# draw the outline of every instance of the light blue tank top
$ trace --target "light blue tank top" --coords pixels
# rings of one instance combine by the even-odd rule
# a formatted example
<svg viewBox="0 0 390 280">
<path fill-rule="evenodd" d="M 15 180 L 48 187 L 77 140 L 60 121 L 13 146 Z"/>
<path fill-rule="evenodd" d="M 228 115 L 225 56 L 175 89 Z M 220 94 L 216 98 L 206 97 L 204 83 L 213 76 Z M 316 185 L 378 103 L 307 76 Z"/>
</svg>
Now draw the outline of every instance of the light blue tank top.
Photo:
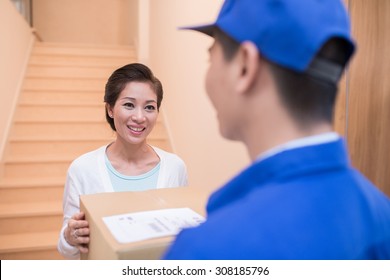
<svg viewBox="0 0 390 280">
<path fill-rule="evenodd" d="M 113 187 L 115 192 L 128 191 L 141 191 L 153 189 L 157 189 L 157 182 L 159 174 L 160 166 L 160 162 L 151 170 L 146 173 L 136 176 L 128 176 L 120 174 L 117 170 L 115 170 L 108 158 L 105 154 L 105 163 L 108 169 L 109 176 Z"/>
</svg>

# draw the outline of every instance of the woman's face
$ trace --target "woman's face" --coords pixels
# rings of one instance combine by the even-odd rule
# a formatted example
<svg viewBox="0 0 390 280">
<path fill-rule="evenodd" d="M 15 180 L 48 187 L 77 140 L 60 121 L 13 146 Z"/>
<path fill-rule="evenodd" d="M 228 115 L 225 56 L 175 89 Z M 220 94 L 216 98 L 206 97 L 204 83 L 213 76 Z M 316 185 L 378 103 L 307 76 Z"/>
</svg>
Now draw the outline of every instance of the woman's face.
<svg viewBox="0 0 390 280">
<path fill-rule="evenodd" d="M 129 82 L 121 92 L 113 108 L 107 105 L 109 115 L 113 118 L 118 138 L 129 144 L 139 144 L 144 142 L 156 123 L 158 115 L 157 102 L 157 96 L 149 83 L 141 82 Z"/>
</svg>

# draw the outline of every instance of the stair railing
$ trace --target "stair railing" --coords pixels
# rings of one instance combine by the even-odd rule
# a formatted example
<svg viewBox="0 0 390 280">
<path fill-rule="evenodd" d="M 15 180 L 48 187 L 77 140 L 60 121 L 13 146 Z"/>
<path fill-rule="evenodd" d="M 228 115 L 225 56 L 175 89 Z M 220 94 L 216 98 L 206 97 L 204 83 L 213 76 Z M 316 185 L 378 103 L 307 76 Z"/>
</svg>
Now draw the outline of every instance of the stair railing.
<svg viewBox="0 0 390 280">
<path fill-rule="evenodd" d="M 22 16 L 24 17 L 31 27 L 33 27 L 33 16 L 32 9 L 33 5 L 32 0 L 11 0 L 11 1 Z"/>
</svg>

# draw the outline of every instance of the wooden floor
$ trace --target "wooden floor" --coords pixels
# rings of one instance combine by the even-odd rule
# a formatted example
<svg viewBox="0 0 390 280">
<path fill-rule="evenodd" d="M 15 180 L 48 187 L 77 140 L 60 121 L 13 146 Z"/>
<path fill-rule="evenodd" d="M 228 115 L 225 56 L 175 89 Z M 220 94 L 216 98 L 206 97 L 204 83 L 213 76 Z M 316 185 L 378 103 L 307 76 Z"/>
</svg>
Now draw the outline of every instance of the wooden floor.
<svg viewBox="0 0 390 280">
<path fill-rule="evenodd" d="M 0 181 L 0 259 L 62 259 L 56 248 L 59 233 L 62 223 L 62 197 L 67 168 L 73 159 L 82 154 L 106 144 L 113 139 L 114 135 L 105 120 L 103 99 L 105 83 L 112 71 L 124 65 L 135 61 L 134 48 L 119 46 L 93 46 L 46 43 L 41 42 L 35 45 L 29 64 L 21 95 L 3 160 L 4 168 Z M 160 117 L 150 138 L 150 143 L 167 150 L 171 150 L 164 124 Z"/>
</svg>

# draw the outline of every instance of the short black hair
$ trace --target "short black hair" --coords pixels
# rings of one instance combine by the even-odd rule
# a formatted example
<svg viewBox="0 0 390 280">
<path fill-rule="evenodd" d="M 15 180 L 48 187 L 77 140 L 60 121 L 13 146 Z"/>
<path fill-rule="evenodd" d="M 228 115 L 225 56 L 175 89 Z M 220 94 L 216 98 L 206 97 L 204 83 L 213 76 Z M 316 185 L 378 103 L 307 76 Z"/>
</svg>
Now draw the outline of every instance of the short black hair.
<svg viewBox="0 0 390 280">
<path fill-rule="evenodd" d="M 272 73 L 276 81 L 280 98 L 290 114 L 298 123 L 304 126 L 320 121 L 325 121 L 329 123 L 333 123 L 334 110 L 338 89 L 338 82 L 331 82 L 314 76 L 306 72 L 300 73 L 268 61 Z M 334 63 L 344 69 L 350 56 L 349 45 L 344 39 L 338 38 L 330 38 L 321 48 L 312 61 L 320 59 Z"/>
<path fill-rule="evenodd" d="M 221 44 L 223 50 L 223 54 L 226 61 L 231 61 L 237 52 L 240 46 L 240 43 L 238 42 L 230 36 L 225 33 L 224 31 L 217 27 L 216 27 L 211 35 Z"/>
<path fill-rule="evenodd" d="M 129 82 L 143 82 L 147 83 L 151 85 L 157 97 L 157 108 L 159 111 L 163 97 L 163 88 L 161 83 L 148 67 L 142 64 L 138 63 L 133 63 L 124 66 L 114 71 L 107 81 L 105 88 L 104 102 L 110 106 L 111 108 L 114 107 L 117 100 L 120 94 Z M 108 111 L 106 106 L 105 112 L 107 121 L 112 129 L 116 131 L 113 119 L 109 116 Z"/>
<path fill-rule="evenodd" d="M 277 84 L 279 96 L 283 104 L 289 113 L 299 125 L 305 126 L 318 121 L 326 121 L 330 123 L 333 121 L 333 112 L 338 88 L 337 83 L 325 81 L 306 73 L 300 73 L 277 64 L 263 57 L 262 58 L 269 66 L 272 74 Z M 317 58 L 324 59 L 341 66 L 342 70 L 346 65 L 350 56 L 350 46 L 344 39 L 338 38 L 332 38 L 326 42 L 313 60 Z M 212 34 L 215 39 L 221 44 L 224 56 L 227 61 L 230 61 L 238 51 L 240 44 L 220 29 L 216 28 Z"/>
</svg>

